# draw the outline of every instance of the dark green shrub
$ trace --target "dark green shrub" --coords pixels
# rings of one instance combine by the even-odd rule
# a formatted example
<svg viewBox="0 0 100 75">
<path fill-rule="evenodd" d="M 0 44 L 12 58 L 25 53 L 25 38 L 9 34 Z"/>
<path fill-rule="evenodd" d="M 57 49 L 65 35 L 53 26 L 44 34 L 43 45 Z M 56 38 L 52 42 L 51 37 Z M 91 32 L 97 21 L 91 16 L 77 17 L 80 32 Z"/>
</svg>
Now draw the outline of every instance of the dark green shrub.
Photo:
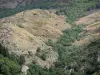
<svg viewBox="0 0 100 75">
<path fill-rule="evenodd" d="M 20 55 L 19 62 L 20 65 L 23 65 L 25 62 L 25 57 L 22 55 Z"/>
</svg>

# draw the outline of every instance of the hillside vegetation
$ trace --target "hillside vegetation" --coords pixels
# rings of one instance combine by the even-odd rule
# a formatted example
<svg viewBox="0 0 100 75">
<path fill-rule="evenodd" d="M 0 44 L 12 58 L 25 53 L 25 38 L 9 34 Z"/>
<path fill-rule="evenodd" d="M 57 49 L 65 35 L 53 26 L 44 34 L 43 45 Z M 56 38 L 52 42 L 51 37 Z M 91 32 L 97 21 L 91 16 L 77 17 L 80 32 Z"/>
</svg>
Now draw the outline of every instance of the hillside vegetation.
<svg viewBox="0 0 100 75">
<path fill-rule="evenodd" d="M 70 24 L 69 24 L 65 22 L 65 18 L 63 16 L 59 16 L 53 13 L 48 11 L 49 10 L 33 9 L 35 10 L 30 10 L 24 11 L 15 15 L 1 19 L 0 22 L 0 44 L 5 47 L 8 51 L 8 53 L 12 55 L 12 54 L 17 56 L 20 57 L 22 55 L 25 59 L 24 65 L 26 65 L 30 64 L 34 62 L 41 66 L 42 67 L 50 68 L 51 65 L 54 65 L 54 62 L 56 62 L 58 58 L 58 53 L 55 51 L 54 51 L 52 47 L 45 44 L 47 43 L 44 43 L 48 41 L 48 39 L 52 39 L 53 41 L 57 41 L 55 40 L 61 36 L 59 35 L 63 35 L 62 31 L 64 31 L 66 29 L 71 27 Z M 4 54 L 3 52 L 2 54 Z"/>
<path fill-rule="evenodd" d="M 56 14 L 62 14 L 67 16 L 66 21 L 67 19 L 67 22 L 71 23 L 75 20 L 80 17 L 82 17 L 86 15 L 87 15 L 87 11 L 89 11 L 95 9 L 99 9 L 100 7 L 100 0 L 40 0 L 42 1 L 38 0 L 28 0 L 30 1 L 26 0 L 22 0 L 21 4 L 19 1 L 19 5 L 15 6 L 17 7 L 13 9 L 11 8 L 1 8 L 0 10 L 1 12 L 0 11 L 1 16 L 0 14 L 1 19 L 3 17 L 9 16 L 15 14 L 24 10 L 30 9 L 34 9 L 38 8 L 43 9 L 55 9 L 57 10 Z M 18 0 L 13 0 L 16 2 L 18 2 Z M 25 3 L 25 5 L 23 8 L 23 4 Z M 11 6 L 14 4 L 13 2 Z M 11 0 L 9 1 L 12 2 Z M 1 2 L 2 4 L 2 1 Z"/>
<path fill-rule="evenodd" d="M 87 26 L 81 25 L 73 27 L 70 29 L 65 30 L 63 35 L 60 37 L 56 43 L 51 42 L 53 41 L 48 41 L 48 45 L 53 47 L 55 51 L 56 50 L 58 52 L 59 56 L 58 60 L 55 64 L 55 66 L 53 66 L 49 69 L 39 67 L 37 64 L 35 66 L 34 64 L 30 65 L 30 69 L 28 71 L 28 75 L 35 75 L 33 74 L 42 75 L 99 75 L 100 73 L 100 66 L 99 68 L 100 62 L 100 50 L 99 52 L 100 48 L 100 24 L 98 21 L 97 23 L 91 24 Z"/>
<path fill-rule="evenodd" d="M 100 9 L 99 11 L 100 5 L 100 0 L 40 0 L 1 0 L 0 5 L 0 75 L 100 75 Z"/>
</svg>

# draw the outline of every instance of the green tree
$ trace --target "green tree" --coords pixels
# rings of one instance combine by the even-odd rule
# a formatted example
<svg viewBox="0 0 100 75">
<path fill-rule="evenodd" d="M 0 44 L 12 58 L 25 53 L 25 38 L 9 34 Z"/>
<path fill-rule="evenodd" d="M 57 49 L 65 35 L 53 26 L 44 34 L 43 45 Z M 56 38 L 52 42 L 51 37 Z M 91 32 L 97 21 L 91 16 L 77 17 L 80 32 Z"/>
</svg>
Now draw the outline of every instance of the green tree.
<svg viewBox="0 0 100 75">
<path fill-rule="evenodd" d="M 6 57 L 2 57 L 4 56 L 0 57 L 0 70 L 2 74 L 7 75 L 17 75 L 20 71 L 20 66 L 11 60 Z"/>
</svg>

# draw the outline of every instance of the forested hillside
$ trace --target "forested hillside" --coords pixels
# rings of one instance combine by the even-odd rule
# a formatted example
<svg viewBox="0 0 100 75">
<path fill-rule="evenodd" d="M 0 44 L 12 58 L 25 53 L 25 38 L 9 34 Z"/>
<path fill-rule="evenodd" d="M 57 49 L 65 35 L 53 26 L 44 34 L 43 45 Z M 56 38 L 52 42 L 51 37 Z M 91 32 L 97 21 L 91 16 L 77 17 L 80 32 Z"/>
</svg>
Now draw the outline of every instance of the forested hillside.
<svg viewBox="0 0 100 75">
<path fill-rule="evenodd" d="M 0 0 L 0 75 L 100 75 L 100 0 L 20 0 L 22 1 L 14 0 Z M 9 2 L 11 2 L 16 4 L 13 8 L 7 8 L 7 6 L 9 6 Z M 13 5 L 11 4 L 10 4 L 11 7 Z M 16 3 L 17 1 L 18 3 L 17 5 Z M 23 66 L 27 66 L 23 68 Z"/>
<path fill-rule="evenodd" d="M 0 14 L 1 19 L 3 17 L 9 16 L 15 14 L 24 10 L 34 9 L 38 8 L 43 9 L 56 9 L 57 10 L 56 14 L 61 15 L 59 14 L 65 15 L 68 17 L 66 18 L 69 23 L 73 23 L 71 22 L 78 18 L 83 16 L 87 15 L 87 11 L 89 11 L 95 9 L 99 9 L 100 7 L 100 0 L 40 0 L 42 1 L 38 0 L 35 1 L 33 0 L 34 1 L 30 3 L 32 4 L 26 4 L 26 6 L 18 5 L 15 9 L 5 8 L 6 9 L 2 8 L 0 9 L 1 13 L 0 11 L 1 16 Z"/>
</svg>

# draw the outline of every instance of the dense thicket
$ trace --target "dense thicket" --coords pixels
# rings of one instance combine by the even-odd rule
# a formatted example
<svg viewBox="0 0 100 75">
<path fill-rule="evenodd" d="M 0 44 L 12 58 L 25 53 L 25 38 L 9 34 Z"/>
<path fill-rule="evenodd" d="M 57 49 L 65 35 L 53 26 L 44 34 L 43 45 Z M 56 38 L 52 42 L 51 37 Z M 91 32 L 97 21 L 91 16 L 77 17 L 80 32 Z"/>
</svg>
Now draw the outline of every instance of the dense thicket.
<svg viewBox="0 0 100 75">
<path fill-rule="evenodd" d="M 6 48 L 1 45 L 0 46 L 0 74 L 3 75 L 18 75 L 20 71 L 20 67 L 18 63 L 11 59 L 13 56 L 11 58 L 11 55 L 9 55 L 8 50 Z M 14 59 L 16 59 L 15 56 Z"/>
<path fill-rule="evenodd" d="M 4 46 L 0 44 L 0 75 L 20 75 L 21 71 L 21 65 L 23 65 L 25 61 L 25 59 L 23 55 L 19 56 L 18 56 L 15 54 L 9 54 L 8 49 L 4 47 Z"/>
<path fill-rule="evenodd" d="M 5 75 L 18 75 L 20 71 L 20 66 L 16 63 L 8 58 L 3 56 L 3 55 L 0 54 L 0 74 Z"/>
</svg>

